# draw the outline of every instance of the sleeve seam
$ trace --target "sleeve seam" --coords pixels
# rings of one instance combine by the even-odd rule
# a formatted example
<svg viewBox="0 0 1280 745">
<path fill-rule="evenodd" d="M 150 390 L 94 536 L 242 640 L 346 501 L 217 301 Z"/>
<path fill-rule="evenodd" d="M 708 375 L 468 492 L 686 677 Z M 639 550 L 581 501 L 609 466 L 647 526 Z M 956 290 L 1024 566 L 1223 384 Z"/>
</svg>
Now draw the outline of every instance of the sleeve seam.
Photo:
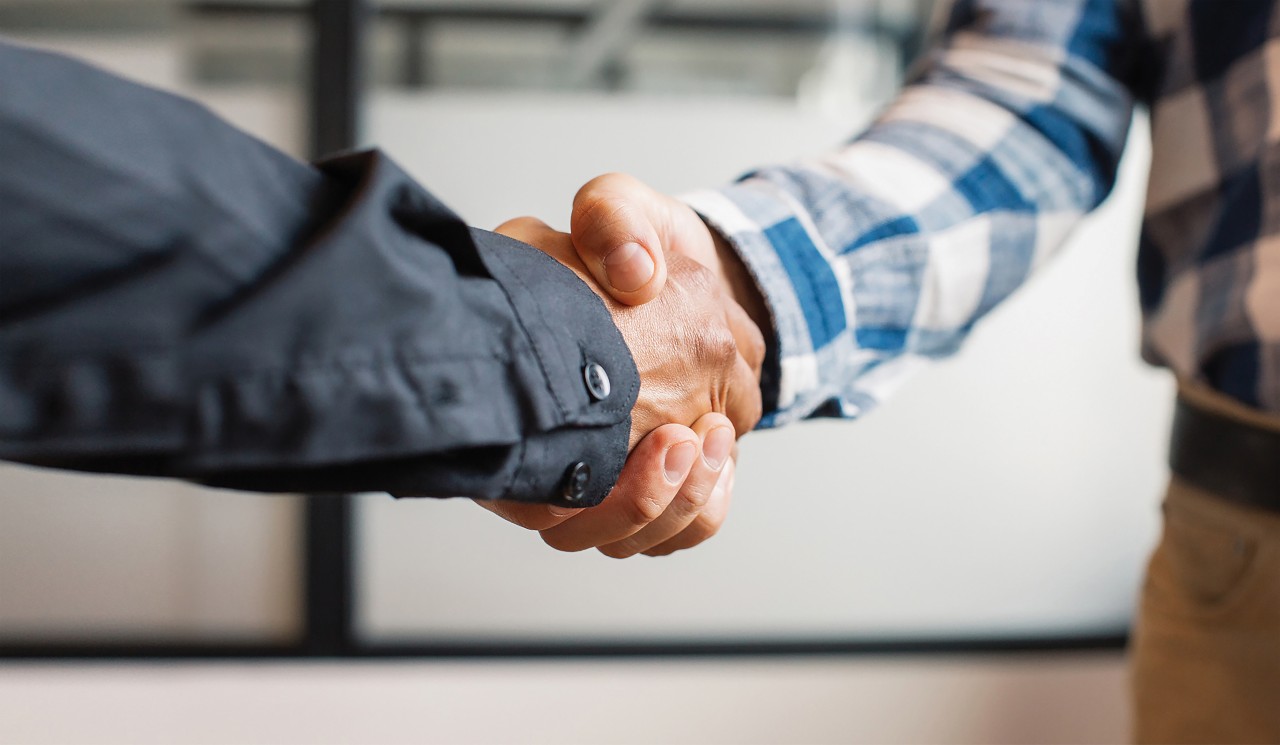
<svg viewBox="0 0 1280 745">
<path fill-rule="evenodd" d="M 542 382 L 545 388 L 555 402 L 560 412 L 562 419 L 566 421 L 570 418 L 568 408 L 550 382 L 550 374 L 542 351 L 531 333 L 525 320 L 518 311 L 506 287 L 498 280 L 497 285 L 502 288 L 504 294 L 513 311 L 513 316 L 532 350 L 542 376 Z M 532 291 L 515 270 L 507 261 L 500 251 L 491 251 L 491 255 L 502 264 L 510 276 L 526 294 L 533 295 Z"/>
</svg>

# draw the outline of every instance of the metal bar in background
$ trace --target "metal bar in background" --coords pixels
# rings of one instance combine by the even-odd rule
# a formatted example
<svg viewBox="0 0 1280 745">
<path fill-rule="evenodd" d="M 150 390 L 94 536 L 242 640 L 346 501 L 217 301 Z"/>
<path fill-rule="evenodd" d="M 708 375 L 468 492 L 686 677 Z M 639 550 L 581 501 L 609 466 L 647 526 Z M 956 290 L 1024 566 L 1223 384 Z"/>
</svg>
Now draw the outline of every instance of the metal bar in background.
<svg viewBox="0 0 1280 745">
<path fill-rule="evenodd" d="M 872 638 L 745 638 L 734 640 L 691 641 L 605 640 L 590 642 L 547 640 L 484 642 L 443 640 L 418 644 L 365 644 L 353 655 L 362 658 L 527 658 L 708 657 L 757 658 L 811 656 L 1031 654 L 1057 652 L 1116 651 L 1125 649 L 1128 641 L 1126 629 L 1110 632 L 1081 634 L 1076 636 L 1054 635 L 1018 637 L 912 639 Z"/>
<path fill-rule="evenodd" d="M 365 36 L 371 11 L 365 0 L 314 0 L 311 11 L 312 32 L 310 53 L 309 110 L 310 154 L 315 158 L 354 147 L 358 143 L 364 87 Z"/>
<path fill-rule="evenodd" d="M 303 646 L 309 655 L 328 657 L 348 654 L 355 644 L 353 628 L 354 608 L 354 547 L 352 538 L 354 517 L 354 498 L 348 495 L 313 496 L 306 496 L 304 548 L 305 556 L 304 573 L 305 609 Z"/>
<path fill-rule="evenodd" d="M 431 73 L 427 61 L 426 35 L 430 26 L 429 20 L 417 17 L 406 19 L 402 24 L 403 52 L 402 56 L 401 83 L 409 88 L 423 88 L 430 84 Z"/>
<path fill-rule="evenodd" d="M 576 658 L 690 658 L 694 657 L 747 658 L 902 655 L 1015 655 L 1093 652 L 1118 652 L 1126 648 L 1128 639 L 1124 631 L 1073 636 L 1042 636 L 1019 638 L 883 639 L 864 640 L 831 638 L 804 640 L 750 639 L 715 641 L 624 641 L 568 642 L 564 641 L 446 642 L 351 646 L 339 655 L 347 659 Z M 48 644 L 0 648 L 0 661 L 75 659 L 129 660 L 134 659 L 298 659 L 318 656 L 311 649 L 267 646 L 99 644 Z"/>
<path fill-rule="evenodd" d="M 172 31 L 177 17 L 175 4 L 161 0 L 114 0 L 110 2 L 79 2 L 40 0 L 0 0 L 0 29 L 7 33 L 71 33 L 104 37 L 124 33 L 164 33 Z"/>
<path fill-rule="evenodd" d="M 404 57 L 398 83 L 415 89 L 429 85 L 422 32 L 436 23 L 456 22 L 507 25 L 557 25 L 574 34 L 584 34 L 576 50 L 571 50 L 560 75 L 574 88 L 598 83 L 605 90 L 619 89 L 624 71 L 619 61 L 620 50 L 609 46 L 608 41 L 618 38 L 617 29 L 642 21 L 644 30 L 651 32 L 787 36 L 819 39 L 840 31 L 835 4 L 827 12 L 775 10 L 745 11 L 738 9 L 710 10 L 670 7 L 655 0 L 600 0 L 598 5 L 575 8 L 529 7 L 514 1 L 504 5 L 455 2 L 426 5 L 384 0 L 373 5 L 371 13 L 404 35 Z M 196 17 L 259 18 L 292 18 L 304 9 L 299 3 L 286 0 L 187 0 L 183 7 Z M 884 21 L 877 13 L 861 14 L 854 29 L 902 48 L 903 73 L 918 51 L 923 38 L 923 28 Z"/>
<path fill-rule="evenodd" d="M 580 88 L 599 82 L 605 75 L 606 70 L 620 59 L 645 24 L 656 4 L 656 0 L 609 0 L 599 6 L 595 14 L 566 52 L 563 62 L 563 77 L 568 86 Z"/>
<path fill-rule="evenodd" d="M 826 34 L 832 31 L 833 13 L 787 12 L 702 11 L 687 9 L 657 7 L 648 15 L 647 24 L 652 29 L 737 33 L 747 32 L 801 34 Z M 428 6 L 380 1 L 375 10 L 378 17 L 393 21 L 413 18 L 434 21 L 465 21 L 507 23 L 554 23 L 577 27 L 588 23 L 592 17 L 591 8 L 530 8 L 515 2 L 505 6 L 470 3 L 439 4 Z M 241 0 L 191 0 L 183 6 L 196 15 L 216 16 L 220 15 L 274 17 L 296 15 L 301 9 L 297 3 Z M 868 31 L 898 36 L 903 30 L 873 21 L 869 21 Z"/>
<path fill-rule="evenodd" d="M 364 42 L 369 12 L 365 0 L 314 0 L 311 9 L 312 31 L 308 112 L 311 154 L 315 158 L 355 147 L 359 139 L 364 83 Z M 354 498 L 350 496 L 312 496 L 307 497 L 305 525 L 305 650 L 312 656 L 337 656 L 347 654 L 354 646 L 354 547 L 353 542 Z"/>
</svg>

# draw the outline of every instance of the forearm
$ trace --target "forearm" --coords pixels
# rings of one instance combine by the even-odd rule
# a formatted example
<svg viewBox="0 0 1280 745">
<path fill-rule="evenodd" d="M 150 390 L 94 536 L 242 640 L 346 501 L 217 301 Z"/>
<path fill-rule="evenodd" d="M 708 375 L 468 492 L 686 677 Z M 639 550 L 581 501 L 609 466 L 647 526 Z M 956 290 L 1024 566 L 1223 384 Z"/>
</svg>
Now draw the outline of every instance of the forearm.
<svg viewBox="0 0 1280 745">
<path fill-rule="evenodd" d="M 313 167 L 295 161 L 217 119 L 193 103 L 117 79 L 62 57 L 0 46 L 0 289 L 0 458 L 60 467 L 182 477 L 244 488 L 280 490 L 393 490 L 424 494 L 555 500 L 566 469 L 589 456 L 595 473 L 588 502 L 602 499 L 625 456 L 635 372 L 625 345 L 601 303 L 573 274 L 537 251 L 470 235 L 465 225 L 383 156 L 366 152 Z M 581 381 L 584 355 L 609 366 L 618 393 L 605 403 L 592 400 Z"/>
<path fill-rule="evenodd" d="M 1073 27 L 1067 10 L 1086 11 L 1084 2 L 968 3 L 984 12 L 952 13 L 952 26 L 919 75 L 868 131 L 840 151 L 815 161 L 763 169 L 724 189 L 692 195 L 687 200 L 732 247 L 768 304 L 772 346 L 777 352 L 775 390 L 764 392 L 778 407 L 766 411 L 765 426 L 820 413 L 856 416 L 883 399 L 915 359 L 953 353 L 974 323 L 1017 288 L 1066 237 L 1071 227 L 1109 192 L 1132 112 L 1125 45 L 1135 33 L 1126 4 L 1118 3 Z"/>
</svg>

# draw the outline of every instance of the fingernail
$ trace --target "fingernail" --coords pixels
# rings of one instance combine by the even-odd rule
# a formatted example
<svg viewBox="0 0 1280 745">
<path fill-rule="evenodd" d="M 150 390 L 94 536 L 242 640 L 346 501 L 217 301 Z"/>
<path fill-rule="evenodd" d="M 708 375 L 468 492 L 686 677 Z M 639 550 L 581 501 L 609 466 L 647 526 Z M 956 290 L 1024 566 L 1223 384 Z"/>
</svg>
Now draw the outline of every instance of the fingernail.
<svg viewBox="0 0 1280 745">
<path fill-rule="evenodd" d="M 712 470 L 717 471 L 721 468 L 729 456 L 734 443 L 734 431 L 728 427 L 718 427 L 707 435 L 703 444 L 703 457 L 707 464 Z"/>
<path fill-rule="evenodd" d="M 715 486 L 713 488 L 712 496 L 723 496 L 727 491 L 731 490 L 731 485 L 733 474 L 732 459 L 727 466 L 722 469 L 717 478 Z"/>
<path fill-rule="evenodd" d="M 550 515 L 557 518 L 572 515 L 580 510 L 577 508 L 567 508 L 555 506 L 548 506 L 547 510 Z"/>
<path fill-rule="evenodd" d="M 668 482 L 674 485 L 682 483 L 692 466 L 697 455 L 697 449 L 693 443 L 686 442 L 674 446 L 667 451 L 664 462 L 665 475 Z"/>
<path fill-rule="evenodd" d="M 632 292 L 638 290 L 651 280 L 655 271 L 655 265 L 653 259 L 645 249 L 636 243 L 625 243 L 612 251 L 604 259 L 605 271 L 612 288 L 624 292 Z"/>
</svg>

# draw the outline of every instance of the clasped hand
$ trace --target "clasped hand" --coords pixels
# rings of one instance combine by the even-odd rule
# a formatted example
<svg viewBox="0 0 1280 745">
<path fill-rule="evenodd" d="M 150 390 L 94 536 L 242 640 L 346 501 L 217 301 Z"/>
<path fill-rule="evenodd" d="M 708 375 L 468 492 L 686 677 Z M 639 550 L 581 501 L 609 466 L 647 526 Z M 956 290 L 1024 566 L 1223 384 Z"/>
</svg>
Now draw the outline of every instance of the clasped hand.
<svg viewBox="0 0 1280 745">
<path fill-rule="evenodd" d="M 575 199 L 571 234 L 560 233 L 535 218 L 519 218 L 503 224 L 496 231 L 539 248 L 576 272 L 604 301 L 629 348 L 640 373 L 641 389 L 632 413 L 630 453 L 616 485 L 601 506 L 582 510 L 508 502 L 478 503 L 510 521 L 540 533 L 546 543 L 565 552 L 596 548 L 607 556 L 663 555 L 699 544 L 716 533 L 724 521 L 731 499 L 736 465 L 733 456 L 737 436 L 750 430 L 761 417 L 759 379 L 765 345 L 756 320 L 737 302 L 735 282 L 719 259 L 715 237 L 690 208 L 625 176 L 608 175 L 586 184 Z"/>
</svg>

